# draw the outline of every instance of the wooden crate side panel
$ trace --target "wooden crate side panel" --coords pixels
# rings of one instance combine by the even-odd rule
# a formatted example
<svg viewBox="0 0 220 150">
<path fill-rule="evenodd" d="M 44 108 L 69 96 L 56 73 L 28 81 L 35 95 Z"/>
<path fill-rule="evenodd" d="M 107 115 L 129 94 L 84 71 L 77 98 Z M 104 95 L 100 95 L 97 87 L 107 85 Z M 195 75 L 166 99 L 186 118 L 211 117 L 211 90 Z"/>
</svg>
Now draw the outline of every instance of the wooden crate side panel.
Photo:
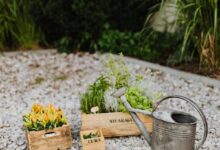
<svg viewBox="0 0 220 150">
<path fill-rule="evenodd" d="M 110 113 L 90 114 L 82 114 L 81 117 L 82 122 L 81 129 L 81 130 L 85 130 L 97 128 L 101 128 L 105 137 L 126 136 L 135 135 L 139 135 L 141 134 L 139 130 L 131 117 L 128 113 L 114 112 L 116 113 Z M 144 115 L 139 114 L 140 118 L 144 123 L 149 132 L 152 132 L 152 118 Z"/>
<path fill-rule="evenodd" d="M 81 149 L 86 150 L 105 150 L 105 146 L 104 139 L 102 132 L 103 131 L 99 129 L 95 129 L 93 130 L 89 130 L 81 131 L 80 134 L 81 141 L 83 148 Z M 83 135 L 86 134 L 93 132 L 95 133 L 96 132 L 99 131 L 100 135 L 100 136 L 101 137 L 97 138 L 89 139 L 94 141 L 95 140 L 97 141 L 99 139 L 100 141 L 92 143 L 90 142 L 88 142 L 90 141 L 86 139 L 86 141 L 83 137 Z"/>
<path fill-rule="evenodd" d="M 66 148 L 71 147 L 72 141 L 70 143 L 70 139 L 68 138 L 57 138 L 59 139 L 55 139 L 51 140 L 51 138 L 49 141 L 41 140 L 38 144 L 37 142 L 33 143 L 30 143 L 30 147 L 35 150 L 42 149 L 43 149 L 43 146 L 46 150 L 46 148 L 49 149 L 52 147 L 62 148 Z"/>
<path fill-rule="evenodd" d="M 84 145 L 82 149 L 85 150 L 105 150 L 105 148 L 104 143 L 99 143 L 101 142 L 97 143 L 96 143 L 88 145 Z"/>
<path fill-rule="evenodd" d="M 58 148 L 63 149 L 65 149 L 71 147 L 72 143 L 72 139 L 70 127 L 68 125 L 64 125 L 64 126 L 50 130 L 44 131 L 46 130 L 40 131 L 32 131 L 27 133 L 27 136 L 29 147 L 30 150 L 43 150 L 41 149 L 49 150 L 53 150 Z M 49 134 L 50 136 L 49 137 L 45 137 L 45 134 L 48 134 L 46 133 L 52 133 L 52 136 Z"/>
</svg>

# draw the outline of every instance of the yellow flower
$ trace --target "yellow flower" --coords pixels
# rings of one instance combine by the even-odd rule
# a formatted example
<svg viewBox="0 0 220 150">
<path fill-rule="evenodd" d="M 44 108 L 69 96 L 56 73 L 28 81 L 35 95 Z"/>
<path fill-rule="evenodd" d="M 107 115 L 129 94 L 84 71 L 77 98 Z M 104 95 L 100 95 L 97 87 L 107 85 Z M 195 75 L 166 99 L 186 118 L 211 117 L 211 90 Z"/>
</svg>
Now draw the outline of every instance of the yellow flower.
<svg viewBox="0 0 220 150">
<path fill-rule="evenodd" d="M 56 116 L 56 121 L 57 123 L 61 122 L 62 117 L 62 113 L 57 113 Z"/>
<path fill-rule="evenodd" d="M 32 113 L 30 115 L 30 120 L 34 123 L 37 121 L 38 117 L 36 114 Z"/>
<path fill-rule="evenodd" d="M 50 104 L 46 107 L 46 111 L 50 113 L 55 113 L 56 111 L 56 107 L 55 109 L 54 105 Z"/>
<path fill-rule="evenodd" d="M 43 105 L 39 104 L 33 104 L 32 108 L 32 112 L 37 113 L 42 113 L 44 108 Z"/>
<path fill-rule="evenodd" d="M 53 127 L 58 127 L 56 126 L 60 125 L 66 124 L 66 119 L 63 115 L 62 109 L 54 107 L 54 105 L 50 104 L 46 106 L 46 107 L 40 104 L 33 104 L 31 113 L 25 114 L 23 118 L 24 124 L 26 126 L 31 130 L 32 129 L 34 130 L 41 126 L 45 129 Z"/>
<path fill-rule="evenodd" d="M 44 114 L 43 114 L 42 118 L 43 116 L 42 120 L 46 125 L 50 120 L 50 118 L 48 114 L 46 113 Z"/>
</svg>

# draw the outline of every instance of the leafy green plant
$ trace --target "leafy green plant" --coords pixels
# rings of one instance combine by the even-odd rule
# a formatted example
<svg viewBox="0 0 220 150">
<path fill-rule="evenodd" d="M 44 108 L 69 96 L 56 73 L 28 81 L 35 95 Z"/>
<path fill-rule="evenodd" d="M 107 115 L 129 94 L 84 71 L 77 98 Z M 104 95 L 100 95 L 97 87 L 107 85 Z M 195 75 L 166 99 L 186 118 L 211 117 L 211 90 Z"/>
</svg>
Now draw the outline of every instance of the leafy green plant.
<svg viewBox="0 0 220 150">
<path fill-rule="evenodd" d="M 0 25 L 1 23 L 0 30 L 0 44 L 4 46 L 12 46 L 16 47 L 17 46 L 26 49 L 28 49 L 38 45 L 40 40 L 42 36 L 39 31 L 35 25 L 35 23 L 32 18 L 29 11 L 29 1 L 27 0 L 11 0 L 3 1 L 5 0 L 0 0 Z"/>
<path fill-rule="evenodd" d="M 13 42 L 13 40 L 9 37 L 11 37 L 13 32 L 14 26 L 16 20 L 17 14 L 17 10 L 18 6 L 17 2 L 12 0 L 6 1 L 1 0 L 0 3 L 0 25 L 1 23 L 0 30 L 0 42 L 2 46 L 3 46 L 8 43 Z"/>
<path fill-rule="evenodd" d="M 114 88 L 118 89 L 122 87 L 128 87 L 129 83 L 129 79 L 131 76 L 127 67 L 123 61 L 122 58 L 123 57 L 121 53 L 120 58 L 120 59 L 116 61 L 113 56 L 114 55 L 110 55 L 110 57 L 107 63 L 105 63 L 106 71 L 107 72 L 106 76 L 107 76 L 109 80 L 112 80 L 112 87 L 116 87 Z"/>
<path fill-rule="evenodd" d="M 106 51 L 118 54 L 118 53 L 122 52 L 124 55 L 136 57 L 146 60 L 152 60 L 156 58 L 159 54 L 157 50 L 156 52 L 155 50 L 150 48 L 148 43 L 152 41 L 148 41 L 142 38 L 142 33 L 140 32 L 122 31 L 115 29 L 110 28 L 110 25 L 108 24 L 107 23 L 104 27 L 104 31 L 103 31 L 101 36 L 98 40 L 93 42 L 91 45 L 92 48 L 96 50 L 100 50 L 106 52 Z"/>
<path fill-rule="evenodd" d="M 106 70 L 105 74 L 100 76 L 93 84 L 89 86 L 88 90 L 81 96 L 81 110 L 86 113 L 91 113 L 91 109 L 98 106 L 99 109 L 99 113 L 116 111 L 118 110 L 117 99 L 116 100 L 110 95 L 112 94 L 111 89 L 118 89 L 122 87 L 128 87 L 129 85 L 129 79 L 131 75 L 130 74 L 127 68 L 122 59 L 122 54 L 120 58 L 116 64 L 116 61 L 111 54 L 109 59 L 105 64 Z M 109 92 L 110 89 L 110 94 Z M 105 101 L 108 100 L 110 101 Z"/>
<path fill-rule="evenodd" d="M 54 105 L 51 104 L 47 106 L 44 106 L 40 104 L 34 104 L 30 113 L 25 114 L 23 117 L 23 125 L 30 131 L 35 131 L 51 129 L 53 128 L 60 127 L 63 125 L 67 124 L 66 118 L 65 118 L 61 109 L 59 108 L 55 108 Z"/>
<path fill-rule="evenodd" d="M 113 93 L 117 90 L 123 87 L 127 88 L 126 96 L 128 100 L 132 107 L 147 110 L 151 110 L 152 106 L 152 98 L 149 97 L 151 96 L 145 96 L 143 91 L 138 87 L 133 87 L 142 81 L 143 77 L 139 75 L 137 75 L 133 76 L 128 70 L 127 66 L 125 64 L 122 59 L 122 54 L 120 58 L 121 59 L 115 60 L 112 55 L 110 55 L 109 61 L 105 64 L 106 68 L 106 70 L 105 74 L 100 76 L 92 85 L 90 85 L 86 92 L 82 95 L 80 100 L 82 112 L 87 113 L 92 113 L 91 109 L 95 107 L 99 108 L 98 109 L 98 113 L 113 112 L 121 111 L 125 113 L 126 109 L 122 103 L 119 99 L 113 96 Z"/>
<path fill-rule="evenodd" d="M 83 137 L 85 139 L 97 138 L 100 137 L 100 133 L 98 131 L 94 133 L 90 132 L 89 134 L 84 134 Z"/>
<path fill-rule="evenodd" d="M 63 0 L 33 0 L 35 1 L 30 1 L 31 5 L 31 13 L 34 17 L 36 22 L 41 28 L 44 34 L 46 39 L 49 44 L 60 43 L 56 41 L 60 41 L 64 37 L 71 38 L 70 47 L 64 47 L 69 53 L 69 49 L 74 50 L 94 50 L 91 43 L 99 39 L 103 31 L 103 27 L 106 23 L 110 24 L 113 29 L 116 29 L 126 34 L 127 31 L 131 32 L 135 32 L 141 29 L 143 23 L 145 19 L 146 9 L 156 3 L 155 1 L 145 0 L 126 0 L 128 1 L 120 0 L 108 0 L 104 1 L 100 0 L 70 0 L 63 2 Z M 64 48 L 61 52 L 65 52 Z"/>
<path fill-rule="evenodd" d="M 22 49 L 28 49 L 37 48 L 39 45 L 40 40 L 42 40 L 42 34 L 36 26 L 35 23 L 30 16 L 26 16 L 20 15 L 19 16 L 16 20 L 16 29 L 14 33 L 13 32 L 13 36 L 17 42 L 17 45 Z M 24 12 L 27 13 L 29 12 Z"/>
<path fill-rule="evenodd" d="M 184 54 L 188 47 L 189 43 L 193 43 L 199 54 L 200 58 L 200 64 L 202 68 L 208 70 L 206 71 L 210 71 L 215 70 L 218 64 L 219 58 L 217 48 L 218 50 L 219 44 L 218 46 L 219 42 L 220 39 L 218 35 L 220 30 L 219 31 L 218 25 L 220 20 L 218 6 L 219 8 L 220 3 L 216 0 L 202 0 L 182 1 L 178 0 L 177 7 L 178 5 L 179 15 L 179 19 L 184 27 L 185 25 L 185 30 L 183 42 L 181 49 L 181 56 L 182 58 Z"/>
<path fill-rule="evenodd" d="M 200 68 L 208 72 L 213 71 L 218 68 L 219 58 L 219 51 L 218 53 L 220 37 L 219 36 L 219 31 L 218 25 L 220 22 L 219 11 L 220 1 L 216 0 L 177 0 L 175 4 L 177 9 L 177 14 L 171 14 L 177 16 L 176 24 L 179 26 L 177 32 L 182 36 L 182 40 L 181 47 L 177 48 L 179 56 L 179 60 L 182 61 L 184 60 L 186 55 L 193 57 L 195 53 L 199 54 Z M 155 6 L 152 12 L 161 8 L 165 5 L 165 1 L 161 0 L 160 4 Z M 147 17 L 151 18 L 152 14 Z M 151 19 L 147 19 L 148 21 Z"/>
<path fill-rule="evenodd" d="M 152 99 L 149 97 L 144 95 L 146 94 L 142 91 L 141 90 L 140 88 L 136 87 L 130 87 L 127 91 L 126 93 L 126 97 L 131 106 L 134 108 L 150 111 L 152 111 Z"/>
<path fill-rule="evenodd" d="M 81 111 L 88 114 L 91 113 L 91 109 L 94 107 L 98 107 L 99 108 L 98 112 L 101 113 L 107 112 L 106 111 L 104 101 L 104 95 L 105 91 L 109 88 L 109 83 L 106 78 L 102 75 L 94 82 L 94 83 L 90 85 L 85 93 L 81 95 L 80 101 L 81 107 L 80 106 Z"/>
</svg>

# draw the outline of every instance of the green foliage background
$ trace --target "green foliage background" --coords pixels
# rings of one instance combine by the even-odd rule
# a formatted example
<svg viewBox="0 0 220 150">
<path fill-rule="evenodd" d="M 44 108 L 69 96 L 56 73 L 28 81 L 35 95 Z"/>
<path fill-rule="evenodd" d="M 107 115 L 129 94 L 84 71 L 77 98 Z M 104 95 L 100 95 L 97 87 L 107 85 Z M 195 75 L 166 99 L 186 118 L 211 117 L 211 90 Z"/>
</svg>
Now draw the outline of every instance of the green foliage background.
<svg viewBox="0 0 220 150">
<path fill-rule="evenodd" d="M 80 50 L 81 51 L 96 51 L 117 53 L 121 52 L 125 55 L 136 57 L 146 60 L 154 60 L 158 58 L 162 52 L 162 49 L 168 45 L 164 41 L 159 44 L 157 39 L 155 37 L 160 36 L 162 39 L 160 32 L 147 37 L 141 32 L 143 25 L 148 14 L 148 9 L 160 1 L 158 0 L 154 1 L 146 0 L 130 0 L 126 1 L 122 0 L 108 0 L 104 1 L 100 0 L 95 0 L 91 1 L 87 0 L 37 0 L 33 1 L 23 0 L 7 0 L 9 1 L 0 0 L 0 21 L 2 25 L 0 28 L 0 48 L 5 50 L 10 49 L 31 49 L 36 46 L 51 47 L 57 47 L 59 52 L 66 52 L 68 53 Z M 166 36 L 163 36 L 165 41 Z"/>
<path fill-rule="evenodd" d="M 148 3 L 143 0 L 130 0 L 126 1 L 122 0 L 95 0 L 91 1 L 87 0 L 46 0 L 37 0 L 35 1 L 31 1 L 31 5 L 32 7 L 31 12 L 33 15 L 37 24 L 39 25 L 45 34 L 48 43 L 52 44 L 56 41 L 59 45 L 59 40 L 62 40 L 64 38 L 71 39 L 70 45 L 75 48 L 79 48 L 82 50 L 87 50 L 91 49 L 91 41 L 96 41 L 102 35 L 104 25 L 107 23 L 114 29 L 117 29 L 123 32 L 128 31 L 135 32 L 141 30 L 143 24 L 145 20 L 147 13 L 147 8 L 152 6 L 152 2 Z"/>
<path fill-rule="evenodd" d="M 176 14 L 177 18 L 176 23 L 180 27 L 173 33 L 163 33 L 154 31 L 148 23 L 152 21 L 150 18 L 165 5 L 168 0 L 94 0 L 36 0 L 32 1 L 26 0 L 0 0 L 0 50 L 17 49 L 32 49 L 39 46 L 48 48 L 58 48 L 59 52 L 89 51 L 92 52 L 96 51 L 117 53 L 121 52 L 125 55 L 140 58 L 146 60 L 152 60 L 161 63 L 175 64 L 195 60 L 200 63 L 200 67 L 213 68 L 212 70 L 219 66 L 219 30 L 218 25 L 220 21 L 219 12 L 220 0 L 194 0 L 190 1 L 184 0 L 177 0 L 174 4 L 177 9 Z"/>
<path fill-rule="evenodd" d="M 43 36 L 41 34 L 40 30 L 37 28 L 32 15 L 30 15 L 30 4 L 28 0 L 11 0 L 3 1 L 5 0 L 0 0 L 0 49 L 7 48 L 5 47 L 15 48 L 20 47 L 24 49 L 31 49 L 31 48 L 39 43 Z"/>
</svg>

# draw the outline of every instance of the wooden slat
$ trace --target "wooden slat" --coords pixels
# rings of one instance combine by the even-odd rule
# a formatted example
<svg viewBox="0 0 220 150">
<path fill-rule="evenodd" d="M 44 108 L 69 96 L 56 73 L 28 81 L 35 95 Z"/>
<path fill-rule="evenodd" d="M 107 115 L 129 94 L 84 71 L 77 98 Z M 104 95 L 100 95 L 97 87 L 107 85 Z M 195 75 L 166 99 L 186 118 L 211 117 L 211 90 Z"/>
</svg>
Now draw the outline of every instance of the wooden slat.
<svg viewBox="0 0 220 150">
<path fill-rule="evenodd" d="M 128 113 L 116 112 L 112 112 L 114 113 L 109 113 L 89 114 L 81 114 L 81 122 L 82 120 L 81 129 L 82 130 L 96 129 L 98 128 L 102 129 L 102 130 L 104 137 L 113 137 L 126 136 L 139 135 L 141 134 L 138 128 L 131 117 Z M 149 132 L 152 132 L 152 118 L 148 116 L 140 114 L 138 114 L 141 120 L 145 125 Z"/>
</svg>

